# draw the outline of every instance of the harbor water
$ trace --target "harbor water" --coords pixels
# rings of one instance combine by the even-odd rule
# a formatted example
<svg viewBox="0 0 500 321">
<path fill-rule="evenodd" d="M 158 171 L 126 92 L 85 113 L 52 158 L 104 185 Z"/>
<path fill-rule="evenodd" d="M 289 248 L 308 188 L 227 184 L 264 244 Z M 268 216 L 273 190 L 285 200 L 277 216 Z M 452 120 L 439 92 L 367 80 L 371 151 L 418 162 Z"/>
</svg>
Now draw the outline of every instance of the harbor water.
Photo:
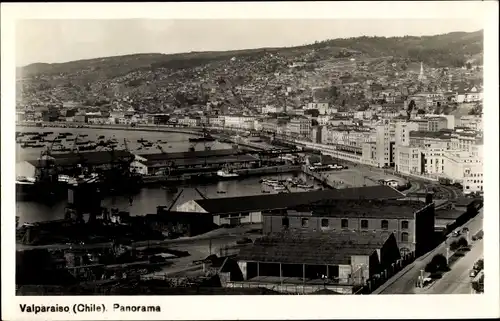
<svg viewBox="0 0 500 321">
<path fill-rule="evenodd" d="M 111 130 L 99 130 L 84 128 L 77 129 L 59 128 L 31 128 L 17 128 L 17 131 L 51 131 L 56 135 L 60 132 L 71 132 L 75 135 L 80 134 L 88 135 L 85 140 L 95 140 L 102 135 L 107 139 L 114 138 L 120 143 L 127 138 L 127 146 L 131 152 L 144 153 L 156 153 L 160 152 L 155 144 L 147 150 L 137 150 L 140 145 L 137 141 L 142 138 L 154 142 L 158 140 L 166 141 L 163 145 L 165 152 L 186 152 L 191 145 L 197 150 L 202 150 L 207 146 L 202 143 L 193 145 L 188 141 L 189 135 L 176 133 Z M 182 189 L 182 194 L 172 208 L 173 211 L 179 205 L 187 201 L 202 198 L 195 188 L 197 188 L 206 198 L 214 198 L 258 195 L 266 191 L 270 193 L 278 193 L 273 188 L 263 185 L 258 181 L 263 178 L 276 179 L 285 179 L 297 176 L 308 184 L 313 184 L 315 188 L 320 186 L 304 174 L 290 174 L 286 174 L 222 181 L 215 183 L 178 185 L 179 193 Z M 171 206 L 178 193 L 173 193 L 160 187 L 144 187 L 144 188 L 130 200 L 128 195 L 124 196 L 109 197 L 102 200 L 102 206 L 110 208 L 117 208 L 123 211 L 128 211 L 132 215 L 155 214 L 157 206 Z M 51 205 L 47 205 L 34 202 L 19 202 L 15 204 L 20 223 L 44 221 L 64 218 L 64 209 L 67 205 L 66 200 Z M 39 157 L 43 148 L 21 148 L 17 143 L 16 160 L 35 159 Z M 212 149 L 232 148 L 230 144 L 214 142 L 209 144 Z M 304 189 L 290 187 L 290 192 L 306 191 Z M 124 147 L 119 145 L 119 149 Z"/>
</svg>

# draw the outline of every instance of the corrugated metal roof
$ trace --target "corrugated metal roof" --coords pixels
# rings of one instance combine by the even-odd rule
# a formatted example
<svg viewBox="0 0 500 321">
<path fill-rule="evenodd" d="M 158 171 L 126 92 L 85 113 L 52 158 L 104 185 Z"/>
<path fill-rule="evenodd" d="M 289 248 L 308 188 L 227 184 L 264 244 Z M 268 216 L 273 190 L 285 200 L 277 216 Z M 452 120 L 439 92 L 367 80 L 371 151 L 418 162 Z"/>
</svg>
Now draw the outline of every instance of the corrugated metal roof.
<svg viewBox="0 0 500 321">
<path fill-rule="evenodd" d="M 329 199 L 334 200 L 385 199 L 399 199 L 404 197 L 404 195 L 392 187 L 379 185 L 375 186 L 371 186 L 331 190 L 312 191 L 308 192 L 272 194 L 237 197 L 217 198 L 213 199 L 195 200 L 203 209 L 210 213 L 227 213 L 250 212 L 256 212 L 264 210 L 286 208 L 302 205 Z"/>
<path fill-rule="evenodd" d="M 186 159 L 190 159 L 212 157 L 218 157 L 229 156 L 237 154 L 242 152 L 234 149 L 214 149 L 214 150 L 182 152 L 170 153 L 143 154 L 139 154 L 137 155 L 151 161 L 169 160 Z"/>
<path fill-rule="evenodd" d="M 294 234 L 269 237 L 264 237 L 255 241 L 253 245 L 241 249 L 236 260 L 276 263 L 301 264 L 316 264 L 321 265 L 325 264 L 338 265 L 342 264 L 349 265 L 351 262 L 351 256 L 356 255 L 370 255 L 377 249 L 381 248 L 391 234 L 383 235 L 379 234 L 370 236 L 353 233 L 344 234 L 340 233 L 323 233 L 306 235 L 298 234 Z"/>
</svg>

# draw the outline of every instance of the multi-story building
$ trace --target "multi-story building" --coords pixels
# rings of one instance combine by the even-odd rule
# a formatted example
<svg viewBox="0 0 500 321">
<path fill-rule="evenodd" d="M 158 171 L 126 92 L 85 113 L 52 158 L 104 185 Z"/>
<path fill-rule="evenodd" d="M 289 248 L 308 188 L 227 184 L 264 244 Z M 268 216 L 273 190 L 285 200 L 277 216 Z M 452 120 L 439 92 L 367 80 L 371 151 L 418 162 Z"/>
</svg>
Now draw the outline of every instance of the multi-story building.
<svg viewBox="0 0 500 321">
<path fill-rule="evenodd" d="M 477 87 L 473 86 L 471 89 L 459 92 L 456 93 L 456 102 L 461 103 L 465 103 L 478 102 L 482 100 L 483 98 L 483 92 L 479 89 Z"/>
<path fill-rule="evenodd" d="M 483 125 L 482 118 L 481 116 L 469 115 L 465 115 L 460 117 L 460 127 L 464 127 L 478 131 L 483 131 Z"/>
<path fill-rule="evenodd" d="M 444 171 L 444 162 L 443 153 L 446 151 L 440 147 L 431 147 L 429 148 L 421 149 L 422 170 L 421 174 L 431 175 L 442 174 Z"/>
<path fill-rule="evenodd" d="M 224 126 L 227 128 L 243 129 L 248 130 L 253 130 L 254 128 L 254 123 L 257 117 L 253 116 L 233 115 L 226 115 L 225 118 Z"/>
<path fill-rule="evenodd" d="M 361 162 L 364 164 L 372 166 L 380 166 L 378 165 L 377 156 L 377 146 L 375 142 L 368 142 L 362 145 L 362 153 Z"/>
<path fill-rule="evenodd" d="M 277 119 L 272 119 L 272 118 L 270 119 L 264 119 L 261 124 L 262 128 L 262 131 L 266 133 L 277 133 L 278 121 Z"/>
<path fill-rule="evenodd" d="M 438 147 L 447 150 L 452 149 L 452 140 L 451 142 L 452 133 L 449 131 L 430 132 L 428 131 L 410 131 L 410 146 L 417 146 L 423 148 L 428 148 L 432 146 Z"/>
<path fill-rule="evenodd" d="M 322 128 L 323 126 L 319 125 L 321 126 L 316 126 L 312 127 L 311 132 L 311 138 L 313 143 L 321 144 L 322 142 L 322 132 L 323 132 Z"/>
<path fill-rule="evenodd" d="M 378 167 L 390 166 L 394 164 L 394 154 L 393 147 L 394 149 L 395 131 L 395 123 L 388 120 L 383 120 L 382 124 L 375 125 L 375 130 L 376 136 L 375 140 L 376 148 L 376 161 Z"/>
<path fill-rule="evenodd" d="M 186 117 L 180 118 L 178 120 L 178 124 L 190 127 L 196 127 L 201 125 L 201 119 L 199 118 L 194 118 L 187 116 Z"/>
<path fill-rule="evenodd" d="M 356 126 L 323 126 L 322 142 L 323 144 L 338 145 L 353 146 L 357 147 L 362 148 L 363 144 L 369 142 L 374 141 L 375 137 L 374 135 L 368 127 Z"/>
<path fill-rule="evenodd" d="M 433 239 L 435 214 L 434 207 L 431 197 L 427 197 L 427 204 L 420 201 L 392 200 L 327 200 L 304 206 L 298 206 L 292 209 L 282 210 L 273 210 L 262 212 L 263 228 L 263 234 L 280 233 L 284 231 L 297 232 L 301 231 L 322 232 L 354 231 L 359 232 L 379 232 L 394 233 L 403 255 L 410 252 L 423 253 L 434 245 Z"/>
<path fill-rule="evenodd" d="M 402 173 L 407 174 L 421 174 L 422 170 L 422 162 L 420 148 L 412 146 L 405 146 L 401 145 L 397 147 L 397 153 L 395 166 L 395 170 Z"/>
<path fill-rule="evenodd" d="M 428 118 L 428 126 L 427 130 L 432 132 L 436 132 L 441 130 L 443 129 L 447 129 L 448 127 L 448 122 L 447 118 L 443 117 L 431 117 L 433 118 Z"/>
<path fill-rule="evenodd" d="M 483 165 L 482 146 L 476 146 L 471 148 L 472 152 L 468 151 L 447 151 L 443 153 L 444 165 L 444 169 L 443 173 L 444 177 L 448 178 L 454 182 L 462 183 L 464 193 L 469 193 L 475 191 L 481 191 L 483 182 Z"/>
<path fill-rule="evenodd" d="M 429 114 L 425 114 L 425 117 L 429 119 L 436 118 L 445 118 L 446 120 L 447 129 L 449 129 L 453 130 L 455 127 L 456 122 L 455 120 L 455 116 L 453 115 L 447 115 Z"/>
<path fill-rule="evenodd" d="M 453 133 L 451 133 L 451 145 L 449 149 L 455 150 L 468 151 L 472 151 L 472 147 L 476 144 L 476 142 L 480 136 L 478 132 L 465 128 L 457 127 Z"/>
<path fill-rule="evenodd" d="M 417 123 L 413 122 L 398 122 L 396 123 L 395 134 L 395 144 L 396 148 L 399 146 L 409 146 L 410 144 L 410 132 L 414 131 L 418 131 L 419 127 Z"/>
<path fill-rule="evenodd" d="M 318 110 L 320 115 L 332 114 L 332 113 L 336 112 L 336 110 L 330 109 L 329 103 L 323 102 L 319 103 L 313 102 L 312 103 L 308 103 L 304 108 L 306 110 L 314 109 Z"/>
<path fill-rule="evenodd" d="M 291 135 L 293 136 L 306 137 L 308 138 L 310 136 L 312 123 L 311 120 L 305 117 L 301 117 L 299 118 L 295 118 L 291 119 L 287 126 Z"/>
</svg>

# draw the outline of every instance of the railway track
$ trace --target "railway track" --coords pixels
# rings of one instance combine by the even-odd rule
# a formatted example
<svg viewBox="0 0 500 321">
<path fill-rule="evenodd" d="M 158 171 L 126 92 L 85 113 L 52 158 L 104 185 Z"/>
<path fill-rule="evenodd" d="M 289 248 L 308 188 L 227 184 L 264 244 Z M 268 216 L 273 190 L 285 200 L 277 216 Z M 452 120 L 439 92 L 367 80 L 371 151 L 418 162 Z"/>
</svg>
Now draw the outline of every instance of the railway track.
<svg viewBox="0 0 500 321">
<path fill-rule="evenodd" d="M 427 183 L 422 185 L 421 191 L 424 192 L 433 192 L 434 194 L 434 198 L 437 199 L 443 199 L 454 200 L 459 198 L 462 196 L 462 192 L 456 188 L 449 186 L 447 186 Z"/>
</svg>

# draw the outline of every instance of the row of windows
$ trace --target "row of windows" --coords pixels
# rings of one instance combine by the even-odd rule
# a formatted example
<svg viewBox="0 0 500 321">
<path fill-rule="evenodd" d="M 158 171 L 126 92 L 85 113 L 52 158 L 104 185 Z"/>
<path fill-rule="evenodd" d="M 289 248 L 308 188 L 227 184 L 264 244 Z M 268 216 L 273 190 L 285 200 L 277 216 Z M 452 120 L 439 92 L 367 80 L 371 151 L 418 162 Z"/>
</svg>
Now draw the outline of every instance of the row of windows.
<svg viewBox="0 0 500 321">
<path fill-rule="evenodd" d="M 389 228 L 389 224 L 388 220 L 382 220 L 380 226 L 380 228 L 386 230 Z M 325 228 L 329 227 L 329 219 L 325 218 L 321 219 L 321 227 Z M 364 229 L 368 229 L 369 227 L 369 221 L 364 219 L 362 220 L 361 221 L 361 228 Z M 347 219 L 342 219 L 341 222 L 341 228 L 349 228 L 349 220 Z M 301 225 L 302 223 L 302 227 L 308 227 L 309 225 L 309 219 L 307 218 L 302 218 Z M 405 220 L 401 222 L 401 229 L 408 229 L 409 227 L 409 222 Z M 289 222 L 288 218 L 283 218 L 283 225 L 289 226 Z"/>
<path fill-rule="evenodd" d="M 470 175 L 473 177 L 481 177 L 484 175 L 481 173 L 476 173 L 478 174 L 474 173 Z"/>
<path fill-rule="evenodd" d="M 409 233 L 405 232 L 401 232 L 401 242 L 408 242 L 409 240 Z M 303 218 L 302 221 L 302 227 L 308 227 L 309 225 L 309 219 L 307 218 Z M 284 219 L 283 217 L 283 227 L 288 228 L 289 226 L 289 219 L 285 217 Z M 368 228 L 368 221 L 366 220 L 361 220 L 361 228 Z M 384 229 L 388 229 L 388 223 L 386 220 L 382 220 L 381 225 L 383 230 Z M 348 226 L 348 220 L 343 218 L 342 223 L 342 228 L 347 228 Z M 328 226 L 328 219 L 322 219 L 321 223 L 323 228 Z M 408 221 L 402 221 L 402 228 L 404 229 L 408 229 Z"/>
</svg>

